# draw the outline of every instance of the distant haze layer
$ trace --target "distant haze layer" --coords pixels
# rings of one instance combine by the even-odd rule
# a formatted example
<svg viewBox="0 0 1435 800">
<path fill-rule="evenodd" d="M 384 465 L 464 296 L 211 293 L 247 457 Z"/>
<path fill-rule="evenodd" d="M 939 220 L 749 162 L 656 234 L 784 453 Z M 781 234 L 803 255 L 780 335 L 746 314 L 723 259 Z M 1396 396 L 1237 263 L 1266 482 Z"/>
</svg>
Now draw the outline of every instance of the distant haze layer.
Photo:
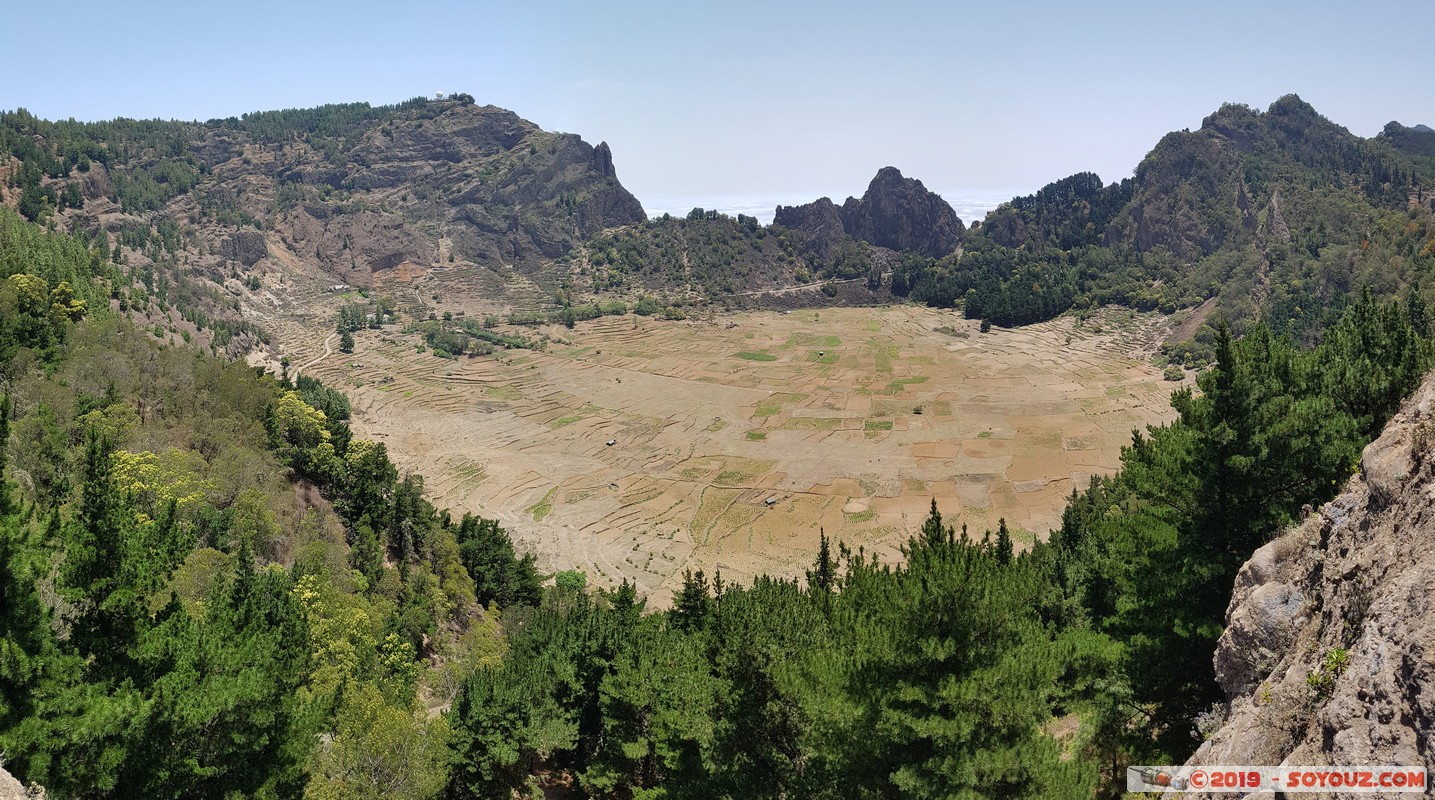
<svg viewBox="0 0 1435 800">
<path fill-rule="evenodd" d="M 803 195 L 755 197 L 725 196 L 701 198 L 691 197 L 668 197 L 640 198 L 649 218 L 659 218 L 665 213 L 681 217 L 696 207 L 717 211 L 732 216 L 743 214 L 757 218 L 764 225 L 772 223 L 776 206 L 802 205 L 825 195 L 839 205 L 849 196 L 860 196 L 865 187 L 854 187 L 845 191 L 826 193 L 811 193 Z M 964 224 L 982 220 L 987 213 L 1015 197 L 1031 194 L 1035 190 L 981 190 L 945 191 L 938 189 L 938 193 L 950 204 Z"/>
</svg>

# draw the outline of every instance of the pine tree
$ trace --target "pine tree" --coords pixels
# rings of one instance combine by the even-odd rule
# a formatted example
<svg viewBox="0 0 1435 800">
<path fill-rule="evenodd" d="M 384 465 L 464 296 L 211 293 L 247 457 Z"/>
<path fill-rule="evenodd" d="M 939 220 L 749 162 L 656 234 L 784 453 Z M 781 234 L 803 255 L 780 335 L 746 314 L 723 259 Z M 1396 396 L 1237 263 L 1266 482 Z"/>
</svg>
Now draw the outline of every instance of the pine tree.
<svg viewBox="0 0 1435 800">
<path fill-rule="evenodd" d="M 520 558 L 515 555 L 512 541 L 495 520 L 479 518 L 465 513 L 457 533 L 461 561 L 474 581 L 477 600 L 481 606 L 493 602 L 504 608 L 514 605 L 537 605 L 542 597 L 542 585 L 532 554 L 527 554 Z"/>
<path fill-rule="evenodd" d="M 12 501 L 9 484 L 6 479 L 5 472 L 7 461 L 9 434 L 9 420 L 12 403 L 10 395 L 7 391 L 0 399 L 0 519 L 12 512 Z"/>
<path fill-rule="evenodd" d="M 818 554 L 813 569 L 806 572 L 809 591 L 816 593 L 830 593 L 835 585 L 836 581 L 836 565 L 831 555 L 829 538 L 825 536 L 825 530 L 820 529 L 820 541 Z"/>
<path fill-rule="evenodd" d="M 641 612 L 641 607 L 637 599 L 636 587 L 625 577 L 619 587 L 614 593 L 611 602 L 613 613 L 619 620 L 629 624 L 636 622 Z"/>
<path fill-rule="evenodd" d="M 929 516 L 922 525 L 920 541 L 930 547 L 937 547 L 954 539 L 952 528 L 943 528 L 942 523 L 943 517 L 939 511 L 935 498 L 931 499 Z"/>
<path fill-rule="evenodd" d="M 682 589 L 675 600 L 671 615 L 674 624 L 678 629 L 690 632 L 700 629 L 704 624 L 711 606 L 711 599 L 705 574 L 701 569 L 695 573 L 685 569 Z"/>
<path fill-rule="evenodd" d="M 366 577 L 370 590 L 377 588 L 383 572 L 383 554 L 376 534 L 365 518 L 354 527 L 354 538 L 349 554 L 350 567 Z"/>
<path fill-rule="evenodd" d="M 53 645 L 46 613 L 39 597 L 36 577 L 25 566 L 21 535 L 21 521 L 16 515 L 0 514 L 0 655 L 0 722 L 0 730 L 7 730 L 31 714 L 34 705 L 38 700 L 36 683 L 40 677 L 46 655 L 51 657 Z M 0 479 L 0 493 L 9 488 Z"/>
<path fill-rule="evenodd" d="M 1406 301 L 1406 308 L 1410 323 L 1416 335 L 1427 340 L 1431 337 L 1431 321 L 1420 283 L 1417 279 L 1407 290 Z"/>
<path fill-rule="evenodd" d="M 999 520 L 999 525 L 995 547 L 995 555 L 999 564 L 1005 565 L 1010 564 L 1013 558 L 1013 541 L 1004 517 Z"/>
<path fill-rule="evenodd" d="M 79 514 L 66 527 L 65 559 L 61 571 L 62 590 L 80 607 L 72 627 L 71 640 L 82 655 L 95 655 L 97 668 L 122 674 L 127 670 L 126 654 L 138 635 L 143 614 L 135 588 L 136 565 L 129 557 L 133 534 L 133 515 L 114 484 L 112 476 L 111 446 L 107 440 L 91 434 L 87 447 Z"/>
</svg>

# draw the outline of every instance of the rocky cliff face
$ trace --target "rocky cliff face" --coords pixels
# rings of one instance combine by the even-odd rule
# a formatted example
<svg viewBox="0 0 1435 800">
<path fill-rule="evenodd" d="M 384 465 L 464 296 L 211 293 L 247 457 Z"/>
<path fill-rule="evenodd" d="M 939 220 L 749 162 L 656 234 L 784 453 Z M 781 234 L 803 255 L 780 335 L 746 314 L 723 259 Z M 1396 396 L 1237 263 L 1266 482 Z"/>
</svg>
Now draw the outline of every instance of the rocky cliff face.
<svg viewBox="0 0 1435 800">
<path fill-rule="evenodd" d="M 1431 376 L 1362 456 L 1360 472 L 1341 495 L 1284 536 L 1259 549 L 1239 573 L 1228 615 L 1228 625 L 1215 655 L 1216 673 L 1230 701 L 1228 719 L 1191 758 L 1190 765 L 1421 765 L 1435 771 L 1435 561 L 1435 377 Z"/>
<path fill-rule="evenodd" d="M 965 227 L 950 205 L 938 195 L 927 190 L 919 180 L 903 177 L 898 169 L 888 166 L 878 172 L 861 199 L 851 197 L 839 208 L 827 197 L 801 206 L 777 207 L 773 223 L 800 231 L 809 243 L 809 250 L 822 257 L 839 248 L 844 238 L 899 251 L 911 251 L 934 257 L 947 256 L 957 249 Z"/>
<path fill-rule="evenodd" d="M 591 146 L 576 135 L 548 132 L 504 109 L 457 101 L 436 101 L 381 117 L 338 133 L 302 132 L 263 136 L 235 120 L 188 125 L 173 123 L 186 157 L 200 167 L 196 186 L 142 217 L 152 225 L 167 218 L 185 223 L 223 260 L 250 268 L 266 258 L 283 258 L 284 251 L 331 274 L 337 281 L 365 286 L 376 272 L 409 263 L 423 267 L 454 262 L 532 272 L 606 228 L 645 221 L 641 203 L 619 183 L 608 145 Z M 98 164 L 86 174 L 83 230 L 101 226 L 116 231 L 132 224 L 108 198 L 112 171 Z M 156 155 L 132 155 L 118 168 L 130 177 L 156 167 Z"/>
<path fill-rule="evenodd" d="M 799 206 L 777 206 L 774 217 L 774 224 L 798 231 L 808 244 L 808 252 L 825 261 L 831 258 L 847 237 L 840 209 L 826 196 L 813 202 Z"/>
<path fill-rule="evenodd" d="M 509 111 L 491 106 L 455 105 L 431 119 L 397 120 L 367 132 L 341 168 L 332 168 L 300 150 L 291 163 L 276 164 L 272 172 L 278 184 L 295 183 L 318 191 L 282 214 L 275 228 L 298 255 L 315 257 L 348 283 L 363 283 L 369 273 L 407 262 L 426 264 L 441 261 L 449 253 L 462 260 L 487 265 L 516 265 L 524 269 L 555 257 L 607 227 L 642 222 L 646 217 L 639 203 L 618 181 L 607 143 L 591 146 L 575 135 L 546 132 Z M 336 197 L 324 187 L 347 187 L 348 196 Z M 355 208 L 354 195 L 373 200 Z"/>
<path fill-rule="evenodd" d="M 880 169 L 861 199 L 849 198 L 842 207 L 842 220 L 849 236 L 875 245 L 901 251 L 912 251 L 936 258 L 948 255 L 956 249 L 965 227 L 949 204 L 939 196 L 927 190 L 919 180 L 903 177 L 899 170 L 891 166 Z"/>
</svg>

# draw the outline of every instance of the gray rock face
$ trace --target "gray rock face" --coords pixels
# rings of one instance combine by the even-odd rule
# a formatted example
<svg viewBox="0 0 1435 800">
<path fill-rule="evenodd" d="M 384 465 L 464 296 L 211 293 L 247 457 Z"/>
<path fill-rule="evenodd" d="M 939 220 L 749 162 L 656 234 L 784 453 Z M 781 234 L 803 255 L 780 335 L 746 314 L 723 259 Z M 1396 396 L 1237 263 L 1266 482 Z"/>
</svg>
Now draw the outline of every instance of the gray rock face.
<svg viewBox="0 0 1435 800">
<path fill-rule="evenodd" d="M 1298 585 L 1287 582 L 1283 569 L 1291 553 L 1293 539 L 1283 538 L 1270 543 L 1256 552 L 1238 574 L 1226 629 L 1215 657 L 1216 678 L 1228 696 L 1251 692 L 1260 680 L 1264 679 L 1284 651 L 1290 647 L 1307 616 L 1307 597 Z"/>
<path fill-rule="evenodd" d="M 939 196 L 927 190 L 920 181 L 904 177 L 895 167 L 884 167 L 876 175 L 861 199 L 849 197 L 840 208 L 826 197 L 801 206 L 778 206 L 774 218 L 775 224 L 800 231 L 808 242 L 808 250 L 823 259 L 848 240 L 864 241 L 876 246 L 901 251 L 911 251 L 934 257 L 946 256 L 957 249 L 965 228 L 950 205 Z"/>
<path fill-rule="evenodd" d="M 245 267 L 251 267 L 259 261 L 268 256 L 268 249 L 267 244 L 262 233 L 255 231 L 241 231 L 224 241 L 221 246 L 221 253 L 224 257 L 241 262 Z"/>
<path fill-rule="evenodd" d="M 548 132 L 502 108 L 453 102 L 399 113 L 340 139 L 317 134 L 297 136 L 283 143 L 254 141 L 245 133 L 220 126 L 193 126 L 190 148 L 208 168 L 194 194 L 217 206 L 259 222 L 262 230 L 234 230 L 231 223 L 206 230 L 221 256 L 251 266 L 280 248 L 350 284 L 368 286 L 375 273 L 409 263 L 424 269 L 437 264 L 445 252 L 455 261 L 531 272 L 606 228 L 642 222 L 647 218 L 639 202 L 618 181 L 611 150 L 604 142 L 594 147 L 575 135 Z M 154 216 L 188 217 L 194 210 L 183 196 Z"/>
<path fill-rule="evenodd" d="M 824 233 L 830 235 L 838 235 L 845 233 L 841 213 L 837 206 L 828 197 L 823 197 L 811 203 L 799 206 L 777 206 L 774 218 L 774 224 L 811 233 Z"/>
<path fill-rule="evenodd" d="M 1360 475 L 1352 479 L 1345 492 L 1290 532 L 1257 551 L 1240 572 L 1215 660 L 1217 676 L 1230 701 L 1227 722 L 1191 757 L 1190 765 L 1421 765 L 1435 770 L 1435 513 L 1435 378 L 1433 374 L 1362 456 Z"/>
<path fill-rule="evenodd" d="M 927 190 L 919 180 L 903 177 L 899 170 L 891 166 L 880 169 L 861 199 L 848 198 L 841 210 L 844 226 L 849 236 L 875 245 L 892 249 L 918 252 L 939 259 L 953 252 L 960 242 L 964 226 L 950 205 L 939 196 Z"/>
<path fill-rule="evenodd" d="M 1272 195 L 1269 207 L 1269 215 L 1267 220 L 1268 236 L 1276 240 L 1287 243 L 1291 241 L 1291 233 L 1281 213 L 1281 203 L 1279 190 L 1274 190 Z"/>
<path fill-rule="evenodd" d="M 43 800 L 44 794 L 42 790 L 32 793 L 28 790 L 6 770 L 0 767 L 0 800 L 34 800 L 39 797 Z"/>
<path fill-rule="evenodd" d="M 576 135 L 549 133 L 509 111 L 491 106 L 456 106 L 429 120 L 395 123 L 388 133 L 373 131 L 356 150 L 357 167 L 347 179 L 355 186 L 383 195 L 400 194 L 396 201 L 405 218 L 435 221 L 463 258 L 481 263 L 518 264 L 562 255 L 572 245 L 609 227 L 637 223 L 647 219 L 640 204 L 617 180 L 611 150 L 605 142 L 593 147 Z M 419 260 L 412 247 L 401 247 L 411 260 Z"/>
<path fill-rule="evenodd" d="M 774 216 L 774 223 L 800 232 L 809 244 L 808 250 L 820 261 L 827 261 L 848 237 L 839 208 L 826 196 L 814 202 L 799 206 L 778 206 Z"/>
</svg>

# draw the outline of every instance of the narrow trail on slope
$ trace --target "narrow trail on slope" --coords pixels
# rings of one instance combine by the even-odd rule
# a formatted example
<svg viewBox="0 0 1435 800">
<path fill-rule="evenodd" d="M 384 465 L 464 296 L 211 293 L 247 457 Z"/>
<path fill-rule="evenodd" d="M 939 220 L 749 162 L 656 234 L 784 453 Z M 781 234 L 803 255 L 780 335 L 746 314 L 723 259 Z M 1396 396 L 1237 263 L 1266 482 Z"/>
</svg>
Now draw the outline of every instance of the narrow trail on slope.
<svg viewBox="0 0 1435 800">
<path fill-rule="evenodd" d="M 324 353 L 301 366 L 295 369 L 293 376 L 294 380 L 298 378 L 302 371 L 320 362 L 332 354 L 331 343 L 337 333 L 330 333 L 324 341 Z"/>
<path fill-rule="evenodd" d="M 867 280 L 866 276 L 856 278 L 818 281 L 805 284 L 774 289 L 753 290 L 735 293 L 735 296 L 753 296 L 766 295 L 781 296 L 813 289 L 819 289 L 826 284 L 847 284 Z M 891 271 L 882 272 L 881 278 L 885 279 L 892 275 Z"/>
</svg>

